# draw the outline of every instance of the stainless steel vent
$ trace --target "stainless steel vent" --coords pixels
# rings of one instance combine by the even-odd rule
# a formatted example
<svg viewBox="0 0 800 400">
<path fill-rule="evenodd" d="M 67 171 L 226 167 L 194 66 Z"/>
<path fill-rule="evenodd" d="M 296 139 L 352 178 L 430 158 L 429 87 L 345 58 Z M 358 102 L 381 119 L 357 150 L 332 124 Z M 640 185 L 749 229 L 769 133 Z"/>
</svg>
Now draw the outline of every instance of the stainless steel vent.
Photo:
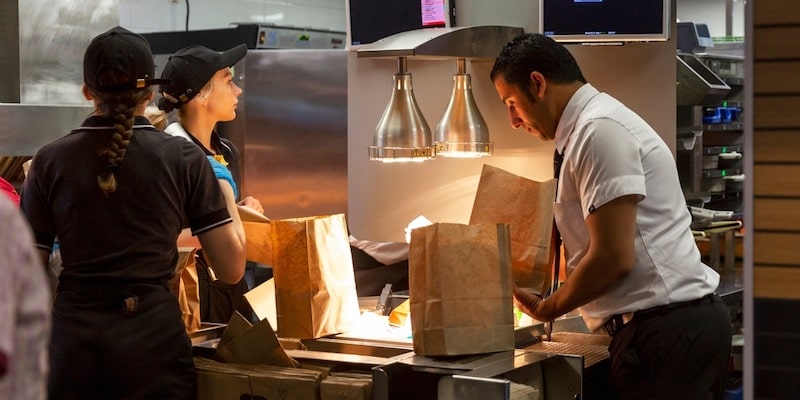
<svg viewBox="0 0 800 400">
<path fill-rule="evenodd" d="M 523 32 L 523 28 L 495 25 L 475 26 L 440 28 L 428 28 L 398 33 L 375 42 L 358 49 L 358 57 L 406 57 L 429 58 L 461 58 L 490 60 L 495 58 L 502 48 L 512 39 Z"/>
</svg>

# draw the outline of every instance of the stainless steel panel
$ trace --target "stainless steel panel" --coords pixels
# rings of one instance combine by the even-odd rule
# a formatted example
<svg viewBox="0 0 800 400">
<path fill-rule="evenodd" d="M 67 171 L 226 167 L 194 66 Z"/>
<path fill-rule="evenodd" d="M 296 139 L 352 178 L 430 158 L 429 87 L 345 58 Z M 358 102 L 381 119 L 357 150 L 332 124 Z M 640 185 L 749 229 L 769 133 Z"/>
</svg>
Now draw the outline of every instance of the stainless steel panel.
<svg viewBox="0 0 800 400">
<path fill-rule="evenodd" d="M 693 55 L 676 55 L 677 65 L 677 105 L 682 106 L 707 105 L 712 106 L 716 105 L 727 95 L 731 88 L 698 59 Z"/>
<path fill-rule="evenodd" d="M 70 1 L 32 0 L 19 1 L 19 50 L 21 102 L 37 104 L 71 104 L 80 105 L 87 104 L 80 91 L 83 82 L 82 67 L 83 53 L 91 38 L 104 31 L 119 24 L 119 13 L 118 0 L 92 0 Z"/>
<path fill-rule="evenodd" d="M 453 376 L 445 376 L 440 379 L 437 389 L 437 400 L 505 400 L 510 399 L 510 390 L 511 381 L 504 379 L 499 379 L 462 376 L 455 375 Z"/>
<path fill-rule="evenodd" d="M 0 83 L 0 102 L 19 103 L 20 99 L 19 86 L 20 73 L 19 56 L 19 14 L 18 1 L 0 1 L 0 54 L 4 54 L 0 59 L 0 76 L 4 76 Z"/>
<path fill-rule="evenodd" d="M 3 78 L 0 84 L 0 102 L 43 104 L 85 104 L 81 92 L 83 51 L 93 36 L 119 24 L 118 0 L 91 0 L 73 1 L 25 0 L 23 8 L 21 0 L 3 0 L 0 4 L 0 73 Z"/>
<path fill-rule="evenodd" d="M 399 343 L 391 345 L 389 344 L 365 341 L 318 338 L 320 339 L 303 340 L 306 350 L 313 351 L 328 352 L 361 355 L 375 357 L 391 358 L 403 355 L 411 355 L 413 351 L 413 346 Z"/>
<path fill-rule="evenodd" d="M 267 216 L 274 219 L 341 213 L 347 212 L 347 55 L 345 50 L 249 50 L 244 62 L 244 71 L 238 66 L 234 77 L 245 92 L 240 98 L 239 115 L 236 121 L 221 126 L 221 134 L 232 139 L 242 153 L 242 193 L 256 197 L 261 201 Z"/>
<path fill-rule="evenodd" d="M 510 351 L 460 357 L 434 358 L 419 356 L 405 357 L 372 369 L 374 389 L 373 394 L 376 399 L 387 400 L 413 398 L 420 399 L 508 399 L 511 383 L 528 386 L 539 392 L 543 399 L 562 399 L 583 398 L 583 357 L 579 355 L 514 350 Z"/>
<path fill-rule="evenodd" d="M 0 104 L 0 156 L 32 156 L 41 146 L 65 135 L 71 130 L 78 127 L 83 120 L 94 110 L 89 106 L 12 104 Z"/>
</svg>

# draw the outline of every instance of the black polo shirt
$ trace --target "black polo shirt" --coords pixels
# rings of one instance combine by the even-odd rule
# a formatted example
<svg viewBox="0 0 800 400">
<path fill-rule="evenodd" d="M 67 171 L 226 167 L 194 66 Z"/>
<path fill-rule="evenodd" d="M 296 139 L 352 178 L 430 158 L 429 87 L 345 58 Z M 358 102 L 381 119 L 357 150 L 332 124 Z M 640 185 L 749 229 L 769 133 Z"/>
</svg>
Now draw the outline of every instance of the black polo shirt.
<svg viewBox="0 0 800 400">
<path fill-rule="evenodd" d="M 21 194 L 21 207 L 31 223 L 38 248 L 51 249 L 54 239 L 59 238 L 63 267 L 60 279 L 94 280 L 113 284 L 142 280 L 163 280 L 172 276 L 178 257 L 176 242 L 179 232 L 186 226 L 197 234 L 231 222 L 223 194 L 205 155 L 198 147 L 182 138 L 174 137 L 156 129 L 143 117 L 136 117 L 133 133 L 124 159 L 115 173 L 118 186 L 107 198 L 98 187 L 97 178 L 107 164 L 106 159 L 98 155 L 100 150 L 109 145 L 113 131 L 111 117 L 91 116 L 81 126 L 64 137 L 42 147 L 35 156 Z"/>
</svg>

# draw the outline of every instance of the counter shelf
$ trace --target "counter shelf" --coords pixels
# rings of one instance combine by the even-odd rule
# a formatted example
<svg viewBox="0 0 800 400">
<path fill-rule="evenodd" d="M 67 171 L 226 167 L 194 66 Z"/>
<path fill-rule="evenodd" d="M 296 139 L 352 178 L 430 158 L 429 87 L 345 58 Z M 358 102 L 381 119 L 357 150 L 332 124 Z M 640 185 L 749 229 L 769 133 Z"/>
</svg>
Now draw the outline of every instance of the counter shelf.
<svg viewBox="0 0 800 400">
<path fill-rule="evenodd" d="M 554 399 L 567 398 L 581 398 L 582 384 L 583 357 L 575 355 L 533 352 L 522 350 L 515 350 L 473 356 L 453 357 L 425 357 L 416 355 L 398 360 L 372 369 L 374 399 L 379 400 L 406 399 L 438 399 L 481 400 L 508 399 L 513 385 L 523 385 L 544 395 L 542 398 Z"/>
</svg>

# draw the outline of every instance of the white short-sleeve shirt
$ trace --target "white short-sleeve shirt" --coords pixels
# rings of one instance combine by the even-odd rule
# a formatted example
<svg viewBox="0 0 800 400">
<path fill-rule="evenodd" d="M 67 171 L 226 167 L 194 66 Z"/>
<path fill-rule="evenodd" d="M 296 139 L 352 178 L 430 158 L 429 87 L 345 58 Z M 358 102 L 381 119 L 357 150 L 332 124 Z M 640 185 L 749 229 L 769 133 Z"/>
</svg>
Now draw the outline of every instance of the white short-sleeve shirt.
<svg viewBox="0 0 800 400">
<path fill-rule="evenodd" d="M 555 136 L 556 149 L 564 155 L 554 212 L 567 254 L 567 274 L 571 273 L 589 249 L 589 233 L 585 220 L 594 210 L 621 196 L 637 195 L 640 200 L 637 208 L 634 264 L 632 272 L 610 291 L 579 309 L 589 329 L 598 329 L 610 316 L 670 303 L 696 299 L 714 291 L 719 284 L 719 274 L 702 262 L 690 229 L 691 219 L 681 188 L 674 159 L 666 143 L 642 118 L 608 94 L 602 93 L 589 84 L 585 84 L 571 98 L 560 119 Z"/>
</svg>

